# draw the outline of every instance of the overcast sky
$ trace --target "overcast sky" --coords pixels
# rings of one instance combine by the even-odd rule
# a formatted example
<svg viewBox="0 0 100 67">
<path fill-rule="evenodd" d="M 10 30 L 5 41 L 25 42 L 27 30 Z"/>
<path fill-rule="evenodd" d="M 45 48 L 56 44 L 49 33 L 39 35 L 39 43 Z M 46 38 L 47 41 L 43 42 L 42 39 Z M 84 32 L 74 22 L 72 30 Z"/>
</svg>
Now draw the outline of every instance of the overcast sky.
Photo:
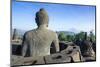
<svg viewBox="0 0 100 67">
<path fill-rule="evenodd" d="M 59 4 L 42 3 L 28 2 L 15 2 L 15 0 L 13 0 L 12 5 L 12 28 L 16 28 L 24 30 L 29 30 L 33 29 L 37 27 L 35 21 L 35 14 L 40 8 L 44 8 L 47 12 L 49 16 L 50 21 L 49 22 L 49 29 L 51 29 L 55 31 L 71 31 L 75 32 L 84 31 L 89 32 L 91 30 L 95 30 L 95 6 L 85 6 L 79 5 Z"/>
</svg>

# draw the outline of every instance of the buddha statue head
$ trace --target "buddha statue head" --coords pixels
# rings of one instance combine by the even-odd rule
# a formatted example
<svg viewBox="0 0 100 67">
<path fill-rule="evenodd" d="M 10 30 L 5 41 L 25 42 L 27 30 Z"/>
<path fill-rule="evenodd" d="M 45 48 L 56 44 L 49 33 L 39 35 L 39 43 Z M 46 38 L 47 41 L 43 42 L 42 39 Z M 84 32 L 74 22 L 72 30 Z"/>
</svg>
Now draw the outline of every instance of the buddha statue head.
<svg viewBox="0 0 100 67">
<path fill-rule="evenodd" d="M 47 12 L 46 13 L 45 9 L 41 8 L 36 14 L 36 18 L 35 18 L 37 26 L 40 27 L 40 26 L 44 26 L 48 27 L 49 18 Z"/>
</svg>

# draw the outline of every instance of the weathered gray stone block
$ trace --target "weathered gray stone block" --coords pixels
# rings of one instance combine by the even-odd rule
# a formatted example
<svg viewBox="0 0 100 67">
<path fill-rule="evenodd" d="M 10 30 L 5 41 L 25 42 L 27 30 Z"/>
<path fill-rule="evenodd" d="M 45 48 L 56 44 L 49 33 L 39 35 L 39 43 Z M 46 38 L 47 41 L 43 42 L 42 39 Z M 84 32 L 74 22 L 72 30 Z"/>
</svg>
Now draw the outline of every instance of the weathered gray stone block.
<svg viewBox="0 0 100 67">
<path fill-rule="evenodd" d="M 26 57 L 28 58 L 24 58 L 24 65 L 32 65 L 41 64 L 45 64 L 44 57 L 32 58 L 34 57 Z"/>
<path fill-rule="evenodd" d="M 41 64 L 45 64 L 44 57 L 32 58 L 34 57 L 27 57 L 17 56 L 13 55 L 11 59 L 11 66 L 15 66 L 24 65 L 32 65 Z"/>
<path fill-rule="evenodd" d="M 60 53 L 57 53 L 53 54 L 46 56 L 45 57 L 46 64 L 57 63 L 58 63 L 71 62 L 71 57 L 68 57 Z"/>
<path fill-rule="evenodd" d="M 11 66 L 14 66 L 23 65 L 23 57 L 22 56 L 12 55 L 11 58 Z"/>
<path fill-rule="evenodd" d="M 73 56 L 72 54 L 73 61 L 76 62 L 80 62 L 81 60 L 80 61 L 80 56 L 79 52 L 76 52 Z"/>
<path fill-rule="evenodd" d="M 62 53 L 62 54 L 66 56 L 70 56 L 71 57 L 73 62 L 77 62 L 81 61 L 81 57 L 80 50 L 78 46 L 67 46 L 69 47 L 64 50 L 60 52 Z"/>
<path fill-rule="evenodd" d="M 84 57 L 84 60 L 87 61 L 95 61 L 97 59 L 94 57 Z"/>
</svg>

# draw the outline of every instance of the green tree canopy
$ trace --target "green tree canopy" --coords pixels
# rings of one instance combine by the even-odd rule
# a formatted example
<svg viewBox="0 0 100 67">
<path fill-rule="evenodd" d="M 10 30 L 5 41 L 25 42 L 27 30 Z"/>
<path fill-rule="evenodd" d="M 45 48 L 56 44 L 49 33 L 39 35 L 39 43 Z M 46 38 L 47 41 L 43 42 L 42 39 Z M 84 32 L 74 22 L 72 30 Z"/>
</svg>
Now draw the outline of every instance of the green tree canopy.
<svg viewBox="0 0 100 67">
<path fill-rule="evenodd" d="M 75 35 L 75 40 L 84 40 L 85 36 L 85 33 L 83 32 L 81 32 Z"/>
<path fill-rule="evenodd" d="M 66 35 L 62 32 L 61 32 L 58 37 L 60 41 L 66 41 Z"/>
<path fill-rule="evenodd" d="M 74 40 L 74 36 L 72 35 L 66 35 L 67 42 L 68 41 L 73 41 Z"/>
</svg>

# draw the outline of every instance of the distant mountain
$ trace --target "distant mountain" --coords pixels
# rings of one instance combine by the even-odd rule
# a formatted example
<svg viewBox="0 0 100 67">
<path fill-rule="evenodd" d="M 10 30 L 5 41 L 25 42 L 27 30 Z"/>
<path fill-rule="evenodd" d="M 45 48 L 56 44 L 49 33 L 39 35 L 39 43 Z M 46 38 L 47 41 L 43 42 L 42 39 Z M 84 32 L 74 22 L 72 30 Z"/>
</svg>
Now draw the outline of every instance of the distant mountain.
<svg viewBox="0 0 100 67">
<path fill-rule="evenodd" d="M 58 36 L 61 32 L 62 32 L 66 35 L 75 35 L 75 33 L 73 32 L 67 31 L 57 31 Z"/>
</svg>

